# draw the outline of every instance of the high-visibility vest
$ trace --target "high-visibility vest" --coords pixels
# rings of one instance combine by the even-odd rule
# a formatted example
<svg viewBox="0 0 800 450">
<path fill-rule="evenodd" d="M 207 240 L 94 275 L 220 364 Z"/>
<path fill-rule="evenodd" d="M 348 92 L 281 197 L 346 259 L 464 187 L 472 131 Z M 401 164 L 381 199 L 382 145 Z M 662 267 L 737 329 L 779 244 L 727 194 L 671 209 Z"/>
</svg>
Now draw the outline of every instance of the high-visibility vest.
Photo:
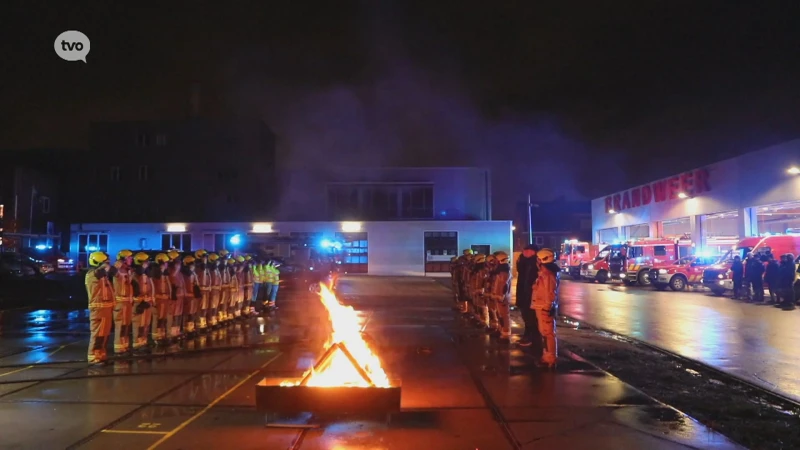
<svg viewBox="0 0 800 450">
<path fill-rule="evenodd" d="M 256 283 L 260 283 L 263 281 L 261 280 L 262 276 L 260 269 L 259 271 L 258 265 L 253 265 L 252 267 L 253 277 L 253 281 Z"/>
</svg>

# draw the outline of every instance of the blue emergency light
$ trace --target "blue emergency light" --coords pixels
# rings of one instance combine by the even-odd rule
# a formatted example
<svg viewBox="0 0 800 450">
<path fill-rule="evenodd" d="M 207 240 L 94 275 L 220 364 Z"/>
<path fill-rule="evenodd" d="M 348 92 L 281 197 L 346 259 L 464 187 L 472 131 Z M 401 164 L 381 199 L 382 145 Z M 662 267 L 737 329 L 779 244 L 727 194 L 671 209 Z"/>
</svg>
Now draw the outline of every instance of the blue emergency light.
<svg viewBox="0 0 800 450">
<path fill-rule="evenodd" d="M 237 246 L 241 244 L 241 236 L 238 234 L 234 235 L 230 238 L 230 243 L 235 246 Z"/>
</svg>

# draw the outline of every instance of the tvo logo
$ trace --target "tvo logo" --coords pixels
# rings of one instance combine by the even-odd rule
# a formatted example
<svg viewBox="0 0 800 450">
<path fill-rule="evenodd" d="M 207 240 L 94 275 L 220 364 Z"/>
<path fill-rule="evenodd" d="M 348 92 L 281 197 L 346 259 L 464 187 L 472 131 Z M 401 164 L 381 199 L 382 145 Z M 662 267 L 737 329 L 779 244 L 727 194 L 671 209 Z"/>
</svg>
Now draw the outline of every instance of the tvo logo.
<svg viewBox="0 0 800 450">
<path fill-rule="evenodd" d="M 57 38 L 54 43 L 54 47 L 55 51 L 59 57 L 67 61 L 82 61 L 86 64 L 86 56 L 90 50 L 90 42 L 88 37 L 81 32 L 73 30 L 62 32 Z"/>
</svg>

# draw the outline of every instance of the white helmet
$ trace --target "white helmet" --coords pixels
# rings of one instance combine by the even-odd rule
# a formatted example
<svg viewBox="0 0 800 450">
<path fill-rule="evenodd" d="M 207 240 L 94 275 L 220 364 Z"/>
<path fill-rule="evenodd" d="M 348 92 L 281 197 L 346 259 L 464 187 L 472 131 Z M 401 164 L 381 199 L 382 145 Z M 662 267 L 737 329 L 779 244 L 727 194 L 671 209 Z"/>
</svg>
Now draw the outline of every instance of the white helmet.
<svg viewBox="0 0 800 450">
<path fill-rule="evenodd" d="M 546 248 L 537 251 L 537 257 L 541 262 L 543 264 L 554 262 L 555 256 L 553 250 Z"/>
</svg>

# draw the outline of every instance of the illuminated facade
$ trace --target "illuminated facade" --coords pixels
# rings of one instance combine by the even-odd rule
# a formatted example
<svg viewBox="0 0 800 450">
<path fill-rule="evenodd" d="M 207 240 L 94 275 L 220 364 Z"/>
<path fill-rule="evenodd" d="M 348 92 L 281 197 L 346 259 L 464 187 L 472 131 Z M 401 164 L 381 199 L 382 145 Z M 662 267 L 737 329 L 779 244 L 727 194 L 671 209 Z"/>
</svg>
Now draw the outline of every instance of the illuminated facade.
<svg viewBox="0 0 800 450">
<path fill-rule="evenodd" d="M 713 252 L 728 248 L 741 238 L 746 237 L 800 232 L 800 140 L 794 140 L 744 155 L 678 174 L 674 176 L 612 194 L 592 201 L 592 230 L 594 243 L 621 241 L 642 237 L 691 237 L 697 248 Z"/>
<path fill-rule="evenodd" d="M 248 251 L 269 254 L 300 262 L 312 257 L 311 250 L 324 254 L 329 251 L 338 251 L 345 270 L 349 273 L 361 273 L 375 275 L 422 275 L 448 272 L 450 259 L 467 247 L 485 253 L 499 251 L 512 252 L 512 223 L 508 221 L 428 221 L 342 222 L 314 222 L 162 223 L 100 223 L 71 225 L 70 256 L 85 265 L 88 254 L 96 250 L 106 251 L 112 256 L 122 249 L 139 250 L 164 250 L 176 248 L 186 251 L 205 249 L 209 251 Z"/>
</svg>

